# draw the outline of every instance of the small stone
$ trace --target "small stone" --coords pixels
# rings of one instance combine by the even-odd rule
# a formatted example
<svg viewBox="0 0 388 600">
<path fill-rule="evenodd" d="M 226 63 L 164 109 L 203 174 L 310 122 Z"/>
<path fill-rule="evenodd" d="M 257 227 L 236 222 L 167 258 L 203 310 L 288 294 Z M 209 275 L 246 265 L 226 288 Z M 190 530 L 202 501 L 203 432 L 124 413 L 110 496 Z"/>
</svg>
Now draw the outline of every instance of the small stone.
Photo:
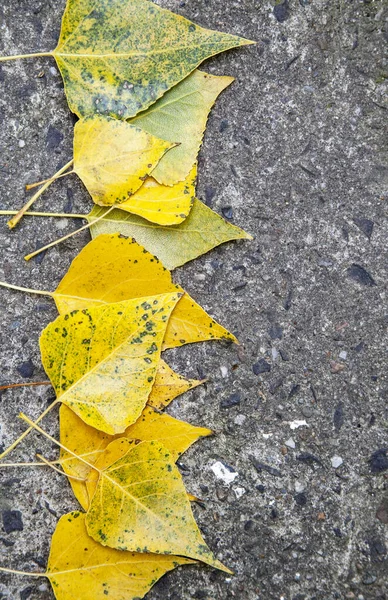
<svg viewBox="0 0 388 600">
<path fill-rule="evenodd" d="M 64 138 L 64 136 L 62 132 L 61 132 L 52 125 L 50 125 L 46 136 L 46 141 L 47 149 L 50 151 L 54 150 L 59 147 L 59 146 L 62 142 Z"/>
<path fill-rule="evenodd" d="M 242 414 L 235 416 L 234 422 L 235 424 L 240 426 L 243 425 L 246 420 L 246 416 Z"/>
<path fill-rule="evenodd" d="M 271 370 L 271 366 L 265 359 L 261 359 L 256 363 L 254 364 L 252 368 L 253 372 L 255 375 L 259 375 L 266 372 L 270 372 Z"/>
<path fill-rule="evenodd" d="M 296 573 L 294 577 L 294 580 L 298 582 L 299 580 L 300 582 L 301 577 L 300 573 Z"/>
<path fill-rule="evenodd" d="M 282 349 L 279 350 L 282 359 L 284 362 L 288 362 L 290 360 L 289 355 L 286 350 Z"/>
<path fill-rule="evenodd" d="M 20 600 L 28 600 L 28 599 L 34 591 L 34 587 L 30 586 L 28 587 L 23 589 L 20 593 Z"/>
<path fill-rule="evenodd" d="M 300 387 L 302 387 L 298 384 L 296 384 L 292 386 L 288 395 L 288 399 L 290 399 L 297 395 L 300 390 Z"/>
<path fill-rule="evenodd" d="M 339 358 L 342 360 L 346 360 L 347 358 L 347 352 L 345 351 L 341 351 L 339 354 Z"/>
<path fill-rule="evenodd" d="M 385 524 L 388 524 L 388 496 L 386 496 L 381 502 L 376 512 L 376 518 Z"/>
<path fill-rule="evenodd" d="M 231 407 L 239 405 L 241 401 L 241 397 L 240 393 L 236 392 L 231 395 L 227 398 L 223 399 L 220 404 L 221 408 L 231 408 Z"/>
<path fill-rule="evenodd" d="M 377 578 L 374 574 L 366 572 L 362 580 L 362 583 L 365 585 L 372 585 L 377 579 Z"/>
<path fill-rule="evenodd" d="M 283 328 L 278 324 L 273 324 L 268 331 L 269 334 L 272 340 L 278 339 L 282 339 L 283 333 Z"/>
<path fill-rule="evenodd" d="M 362 217 L 356 217 L 352 219 L 354 220 L 353 221 L 358 228 L 364 233 L 366 237 L 370 240 L 371 236 L 373 232 L 374 222 L 369 219 Z"/>
<path fill-rule="evenodd" d="M 344 422 L 344 416 L 343 407 L 342 403 L 339 403 L 336 408 L 333 417 L 333 421 L 336 431 L 340 430 Z"/>
<path fill-rule="evenodd" d="M 298 506 L 305 506 L 307 502 L 307 497 L 305 493 L 301 492 L 301 493 L 296 494 L 294 498 L 295 501 Z"/>
<path fill-rule="evenodd" d="M 211 207 L 212 205 L 212 201 L 214 198 L 216 194 L 216 189 L 212 187 L 209 186 L 205 188 L 205 199 L 207 204 Z"/>
<path fill-rule="evenodd" d="M 49 69 L 50 74 L 56 77 L 59 75 L 58 70 L 53 66 L 52 65 Z"/>
<path fill-rule="evenodd" d="M 281 472 L 276 468 L 266 464 L 259 461 L 253 457 L 249 457 L 253 465 L 258 472 L 261 473 L 264 471 L 268 473 L 273 476 L 280 477 L 282 476 Z"/>
<path fill-rule="evenodd" d="M 20 511 L 14 510 L 16 511 L 10 510 L 5 510 L 2 512 L 3 528 L 7 534 L 17 531 L 23 531 L 23 527 L 22 514 Z"/>
<path fill-rule="evenodd" d="M 282 386 L 284 379 L 281 377 L 274 379 L 270 382 L 269 387 L 269 391 L 273 396 L 277 390 Z"/>
<path fill-rule="evenodd" d="M 311 407 L 307 406 L 302 408 L 302 414 L 307 418 L 313 417 L 314 411 Z"/>
<path fill-rule="evenodd" d="M 378 450 L 374 452 L 369 460 L 370 468 L 373 473 L 381 473 L 388 469 L 388 462 L 387 449 L 383 448 Z"/>
<path fill-rule="evenodd" d="M 222 215 L 225 217 L 223 218 L 229 219 L 227 220 L 233 219 L 233 210 L 232 206 L 226 206 L 221 209 Z"/>
<path fill-rule="evenodd" d="M 220 124 L 219 130 L 221 134 L 222 133 L 229 127 L 229 123 L 228 120 L 224 119 L 223 119 Z"/>
<path fill-rule="evenodd" d="M 222 377 L 225 378 L 228 376 L 228 370 L 226 366 L 221 366 L 220 369 Z"/>
<path fill-rule="evenodd" d="M 260 484 L 256 486 L 256 488 L 260 493 L 264 493 L 265 491 L 265 486 L 261 484 Z"/>
<path fill-rule="evenodd" d="M 20 375 L 24 378 L 31 378 L 33 374 L 35 369 L 35 365 L 33 363 L 31 359 L 17 366 L 17 370 Z"/>
<path fill-rule="evenodd" d="M 289 439 L 285 441 L 285 445 L 290 448 L 293 449 L 295 449 L 296 445 L 294 440 L 291 438 L 289 438 Z"/>
<path fill-rule="evenodd" d="M 286 21 L 289 17 L 289 13 L 288 0 L 283 0 L 285 1 L 281 3 L 276 5 L 273 9 L 273 11 L 274 15 L 278 22 L 282 22 Z"/>
<path fill-rule="evenodd" d="M 368 287 L 372 287 L 377 285 L 372 276 L 361 266 L 356 264 L 352 264 L 346 271 L 347 276 L 358 284 L 363 285 Z"/>
<path fill-rule="evenodd" d="M 19 140 L 18 144 L 19 148 L 24 148 L 25 146 L 25 141 L 23 140 Z"/>
<path fill-rule="evenodd" d="M 341 457 L 337 456 L 333 456 L 331 459 L 331 464 L 334 469 L 338 468 L 343 464 L 343 460 Z"/>
<path fill-rule="evenodd" d="M 331 373 L 336 374 L 337 374 L 341 372 L 345 369 L 345 365 L 343 363 L 339 363 L 335 361 L 330 361 L 330 367 Z"/>
<path fill-rule="evenodd" d="M 284 446 L 283 445 L 280 449 L 281 452 L 283 456 L 286 456 L 288 453 L 288 449 Z"/>
<path fill-rule="evenodd" d="M 324 521 L 326 518 L 326 516 L 324 512 L 320 512 L 319 514 L 318 512 L 317 519 L 319 521 Z"/>
<path fill-rule="evenodd" d="M 302 493 L 305 489 L 305 484 L 302 482 L 297 480 L 296 482 L 295 480 L 294 487 L 295 491 L 297 494 Z"/>
</svg>

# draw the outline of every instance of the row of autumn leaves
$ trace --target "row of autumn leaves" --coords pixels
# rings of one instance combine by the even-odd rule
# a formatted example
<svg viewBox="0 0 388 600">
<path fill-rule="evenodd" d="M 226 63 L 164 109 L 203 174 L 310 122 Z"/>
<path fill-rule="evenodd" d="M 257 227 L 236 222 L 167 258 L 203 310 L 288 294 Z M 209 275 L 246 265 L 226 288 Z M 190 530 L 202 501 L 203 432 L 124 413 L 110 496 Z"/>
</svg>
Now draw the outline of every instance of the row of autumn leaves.
<svg viewBox="0 0 388 600">
<path fill-rule="evenodd" d="M 40 461 L 65 472 L 84 511 L 62 516 L 54 533 L 46 575 L 58 600 L 101 600 L 107 596 L 118 600 L 142 598 L 162 574 L 174 567 L 199 560 L 229 573 L 206 545 L 195 522 L 190 503 L 195 499 L 186 492 L 175 461 L 198 438 L 212 433 L 209 429 L 191 426 L 161 412 L 176 396 L 201 383 L 176 375 L 161 358 L 161 350 L 215 338 L 235 341 L 235 337 L 214 321 L 174 282 L 168 272 L 227 240 L 251 237 L 227 222 L 195 198 L 198 154 L 209 111 L 220 92 L 233 80 L 228 77 L 217 77 L 195 70 L 204 59 L 218 52 L 251 43 L 244 39 L 200 27 L 146 0 L 68 0 L 57 49 L 49 54 L 55 58 L 63 76 L 69 107 L 79 118 L 74 131 L 74 157 L 56 175 L 43 183 L 40 189 L 8 223 L 12 229 L 53 181 L 70 173 L 79 175 L 97 206 L 87 215 L 70 215 L 88 219 L 94 240 L 81 252 L 55 292 L 43 292 L 54 298 L 61 316 L 45 329 L 41 337 L 42 362 L 58 398 L 34 423 L 22 414 L 30 428 L 1 455 L 6 456 L 34 428 L 61 447 L 60 460 L 52 462 L 41 456 Z M 60 402 L 60 442 L 56 442 L 38 425 L 43 417 Z"/>
</svg>

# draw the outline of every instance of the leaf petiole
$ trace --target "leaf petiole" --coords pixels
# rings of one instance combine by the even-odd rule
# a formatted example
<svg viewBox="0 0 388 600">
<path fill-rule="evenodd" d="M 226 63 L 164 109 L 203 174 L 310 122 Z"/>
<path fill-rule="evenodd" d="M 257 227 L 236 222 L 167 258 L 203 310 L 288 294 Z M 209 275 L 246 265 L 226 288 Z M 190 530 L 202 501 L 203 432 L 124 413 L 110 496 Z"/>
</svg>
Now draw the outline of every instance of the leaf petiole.
<svg viewBox="0 0 388 600">
<path fill-rule="evenodd" d="M 19 443 L 35 428 L 31 425 L 27 430 L 22 433 L 7 449 L 0 454 L 0 461 L 11 452 L 15 448 L 19 445 Z M 51 405 L 47 407 L 45 411 L 39 416 L 37 420 L 34 424 L 35 425 L 41 421 L 52 409 L 55 405 L 60 403 L 60 400 L 57 398 Z"/>
<path fill-rule="evenodd" d="M 27 262 L 32 258 L 44 251 L 66 240 L 80 232 L 89 228 L 96 223 L 101 220 L 105 218 L 112 210 L 116 208 L 113 204 L 108 210 L 95 220 L 88 223 L 75 231 L 68 234 L 33 252 L 29 254 L 24 257 Z"/>
<path fill-rule="evenodd" d="M 47 381 L 43 382 L 35 382 L 23 383 L 11 384 L 0 386 L 0 391 L 15 388 L 33 386 L 42 386 L 51 385 L 51 382 Z M 35 292 L 34 290 L 24 290 L 24 288 L 21 289 L 24 291 Z M 1 283 L 0 281 L 0 285 L 2 285 Z"/>
<path fill-rule="evenodd" d="M 72 170 L 67 172 L 60 175 L 57 175 L 47 179 L 31 184 L 26 184 L 25 188 L 28 191 L 35 188 L 47 183 L 51 183 L 59 179 L 67 176 L 71 174 L 75 173 L 74 169 Z"/>
<path fill-rule="evenodd" d="M 63 218 L 70 218 L 87 219 L 87 214 L 69 213 L 59 213 L 43 212 L 27 211 L 23 214 L 26 216 L 50 217 Z M 4 210 L 0 210 L 0 216 L 6 216 L 17 215 L 19 211 Z"/>
<path fill-rule="evenodd" d="M 30 425 L 29 429 L 27 431 L 34 429 L 56 445 L 63 449 L 66 452 L 71 455 L 78 460 L 82 462 L 92 469 L 100 473 L 101 471 L 94 465 L 88 462 L 79 455 L 73 452 L 47 433 L 37 424 L 38 420 L 35 422 L 31 421 L 24 413 L 20 413 L 18 418 L 20 418 Z M 54 402 L 58 402 L 58 398 L 57 400 Z"/>
<path fill-rule="evenodd" d="M 0 572 L 2 572 L 24 576 L 41 577 L 47 577 L 47 573 L 39 573 L 22 571 L 10 569 L 2 567 L 0 567 Z"/>
<path fill-rule="evenodd" d="M 54 463 L 46 459 L 41 455 L 39 454 L 35 455 L 42 461 L 41 466 L 48 466 L 60 474 L 65 476 L 73 480 L 85 482 L 85 478 L 78 477 L 71 475 L 66 474 L 66 473 L 54 465 Z"/>
<path fill-rule="evenodd" d="M 52 179 L 51 179 L 44 184 L 17 213 L 8 223 L 9 228 L 12 229 L 17 225 L 25 213 L 32 205 L 44 192 L 51 184 L 52 182 L 66 171 L 71 167 L 73 163 L 73 158 L 57 172 Z"/>
<path fill-rule="evenodd" d="M 42 53 L 35 53 L 19 55 L 8 56 L 4 56 L 0 57 L 0 62 L 4 62 L 14 60 L 24 59 L 28 58 L 47 57 L 51 57 L 53 56 L 53 52 L 44 52 Z"/>
<path fill-rule="evenodd" d="M 27 293 L 31 293 L 35 294 L 48 296 L 52 297 L 53 293 L 42 290 L 39 290 L 27 288 L 15 285 L 0 281 L 0 286 L 5 288 L 23 292 Z M 16 384 L 19 385 L 32 385 L 30 384 Z"/>
</svg>

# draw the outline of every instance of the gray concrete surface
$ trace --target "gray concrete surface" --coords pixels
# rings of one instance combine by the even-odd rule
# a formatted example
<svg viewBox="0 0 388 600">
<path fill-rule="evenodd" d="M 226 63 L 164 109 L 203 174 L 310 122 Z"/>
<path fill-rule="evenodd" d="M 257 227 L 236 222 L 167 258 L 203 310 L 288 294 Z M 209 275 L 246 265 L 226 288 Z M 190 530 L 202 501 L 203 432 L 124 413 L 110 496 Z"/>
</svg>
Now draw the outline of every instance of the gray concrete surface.
<svg viewBox="0 0 388 600">
<path fill-rule="evenodd" d="M 209 545 L 237 574 L 231 578 L 207 568 L 183 568 L 165 577 L 148 596 L 150 600 L 331 600 L 338 599 L 379 600 L 388 599 L 388 465 L 385 450 L 388 446 L 387 316 L 387 188 L 386 87 L 387 67 L 382 58 L 388 36 L 387 5 L 384 1 L 338 0 L 291 0 L 282 4 L 256 0 L 166 1 L 162 4 L 202 24 L 258 40 L 257 46 L 223 55 L 204 65 L 211 73 L 234 75 L 237 82 L 223 94 L 210 118 L 200 162 L 198 196 L 256 236 L 254 241 L 226 245 L 177 271 L 176 278 L 206 308 L 241 338 L 240 348 L 213 342 L 168 352 L 167 360 L 187 376 L 209 376 L 209 383 L 176 401 L 170 412 L 176 416 L 218 430 L 218 436 L 199 443 L 180 460 L 187 488 L 204 499 L 205 507 L 194 510 Z M 73 118 L 67 110 L 61 80 L 51 59 L 4 64 L 0 70 L 0 209 L 17 208 L 24 202 L 24 183 L 48 177 L 71 157 Z M 0 563 L 20 569 L 43 570 L 58 516 L 77 507 L 65 478 L 43 469 L 0 472 L 0 511 L 20 511 L 24 530 L 7 533 L 0 523 Z M 0 231 L 1 252 L 0 277 L 12 283 L 53 290 L 88 235 L 82 235 L 46 254 L 43 260 L 25 264 L 23 254 L 79 225 L 72 221 L 25 219 L 18 229 L 9 233 L 2 216 Z M 39 332 L 57 314 L 50 299 L 0 290 L 1 383 L 44 379 L 38 351 Z M 0 52 L 4 54 L 53 49 L 57 37 L 64 0 L 3 0 L 0 10 Z M 21 408 L 32 417 L 39 415 L 53 393 L 43 388 L 3 393 L 0 400 L 1 444 L 8 444 L 24 428 L 16 417 Z M 91 204 L 79 181 L 70 178 L 56 184 L 35 208 L 86 212 Z M 0 599 L 52 600 L 47 581 L 1 575 Z M 37 448 L 55 458 L 55 449 L 35 435 L 12 456 L 16 460 L 31 460 Z M 210 468 L 220 460 L 238 473 L 231 485 L 223 485 Z M 55 414 L 45 422 L 52 434 L 58 431 Z"/>
</svg>

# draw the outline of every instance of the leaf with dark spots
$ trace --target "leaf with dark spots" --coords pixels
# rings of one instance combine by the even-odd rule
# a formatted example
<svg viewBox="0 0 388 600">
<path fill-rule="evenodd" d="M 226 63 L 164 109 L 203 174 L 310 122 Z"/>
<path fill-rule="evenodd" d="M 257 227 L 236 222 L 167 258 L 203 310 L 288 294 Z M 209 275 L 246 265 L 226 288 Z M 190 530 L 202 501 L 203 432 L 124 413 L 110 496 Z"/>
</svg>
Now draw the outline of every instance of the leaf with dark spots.
<svg viewBox="0 0 388 600">
<path fill-rule="evenodd" d="M 128 441 L 128 450 L 123 456 L 121 448 L 122 439 L 117 439 L 111 443 L 97 461 L 88 479 L 88 489 L 95 490 L 86 518 L 86 523 L 88 534 L 103 545 L 122 550 L 133 551 L 140 548 L 149 552 L 178 554 L 199 560 L 226 572 L 231 572 L 217 560 L 205 543 L 194 520 L 189 499 L 173 457 L 166 447 L 158 442 L 143 441 L 138 444 Z M 112 458 L 118 453 L 118 460 L 112 463 Z M 109 510 L 109 520 L 105 517 Z"/>
<path fill-rule="evenodd" d="M 214 320 L 179 286 L 173 283 L 171 274 L 156 257 L 149 253 L 133 239 L 128 239 L 116 233 L 112 235 L 101 235 L 87 245 L 75 259 L 55 292 L 51 294 L 61 314 L 77 309 L 111 303 L 129 299 L 142 298 L 159 293 L 177 292 L 183 295 L 173 311 L 168 323 L 163 343 L 163 349 L 175 347 L 185 344 L 215 339 L 237 340 L 234 336 Z M 141 304 L 145 316 L 152 307 L 147 300 Z M 151 333 L 156 328 L 147 321 L 145 325 L 146 332 Z"/>
<path fill-rule="evenodd" d="M 154 317 L 157 327 L 152 333 L 148 332 L 142 317 L 144 310 L 139 306 L 137 299 L 79 310 L 58 318 L 43 331 L 40 341 L 43 365 L 57 394 L 58 400 L 68 406 L 89 425 L 113 435 L 122 432 L 137 419 L 146 403 L 155 379 L 168 318 L 180 297 L 180 293 L 166 293 L 148 299 L 158 301 L 158 310 Z M 65 320 L 68 334 L 65 339 L 57 330 L 61 328 Z M 151 342 L 153 349 L 152 355 L 146 355 Z M 91 339 L 89 346 L 82 344 L 83 339 Z M 153 361 L 150 365 L 143 360 L 147 356 Z M 141 343 L 133 341 L 140 335 Z"/>
<path fill-rule="evenodd" d="M 202 28 L 173 13 L 145 0 L 99 0 L 97 9 L 89 0 L 68 0 L 63 19 L 59 43 L 53 53 L 64 80 L 66 96 L 71 110 L 81 117 L 97 113 L 111 115 L 119 119 L 127 119 L 146 109 L 171 88 L 187 77 L 203 60 L 228 49 L 253 43 L 239 37 Z"/>
<path fill-rule="evenodd" d="M 53 536 L 51 546 L 46 575 L 50 582 L 57 600 L 72 600 L 84 598 L 96 600 L 140 600 L 165 573 L 181 565 L 190 564 L 194 562 L 189 559 L 171 555 L 140 554 L 133 552 L 125 552 L 105 547 L 90 537 L 87 532 L 85 524 L 85 514 L 74 512 L 63 516 L 59 521 Z"/>
</svg>

